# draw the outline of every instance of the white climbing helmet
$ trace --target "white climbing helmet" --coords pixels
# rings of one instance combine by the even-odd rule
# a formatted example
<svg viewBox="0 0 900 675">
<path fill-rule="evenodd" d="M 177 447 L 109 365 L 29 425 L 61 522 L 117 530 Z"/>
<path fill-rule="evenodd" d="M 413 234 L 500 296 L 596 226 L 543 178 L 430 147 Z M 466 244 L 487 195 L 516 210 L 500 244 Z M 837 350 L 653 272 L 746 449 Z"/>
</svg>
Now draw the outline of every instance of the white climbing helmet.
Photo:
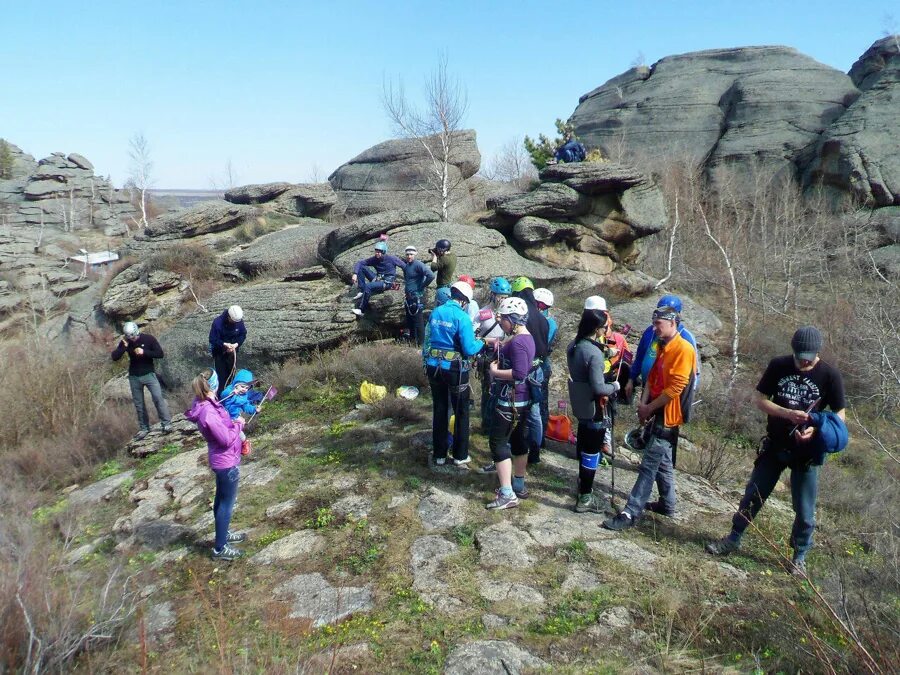
<svg viewBox="0 0 900 675">
<path fill-rule="evenodd" d="M 523 299 L 516 297 L 507 297 L 501 302 L 497 311 L 501 315 L 509 315 L 513 314 L 525 317 L 528 313 L 528 307 Z"/>
<path fill-rule="evenodd" d="M 467 301 L 471 302 L 473 295 L 473 289 L 468 282 L 461 281 L 457 281 L 451 285 L 451 289 L 454 289 L 461 293 L 465 297 Z"/>
<path fill-rule="evenodd" d="M 552 307 L 554 304 L 554 295 L 548 288 L 536 288 L 533 293 L 535 301 L 542 303 L 548 307 Z"/>
<path fill-rule="evenodd" d="M 130 321 L 123 324 L 123 331 L 125 336 L 133 338 L 139 336 L 139 326 L 134 322 Z"/>
<path fill-rule="evenodd" d="M 607 306 L 606 301 L 603 297 L 599 296 L 590 296 L 585 300 L 584 307 L 585 310 L 592 310 L 607 311 Z"/>
<path fill-rule="evenodd" d="M 243 311 L 241 307 L 237 305 L 231 305 L 228 310 L 228 315 L 229 319 L 233 322 L 240 322 L 243 318 Z"/>
</svg>

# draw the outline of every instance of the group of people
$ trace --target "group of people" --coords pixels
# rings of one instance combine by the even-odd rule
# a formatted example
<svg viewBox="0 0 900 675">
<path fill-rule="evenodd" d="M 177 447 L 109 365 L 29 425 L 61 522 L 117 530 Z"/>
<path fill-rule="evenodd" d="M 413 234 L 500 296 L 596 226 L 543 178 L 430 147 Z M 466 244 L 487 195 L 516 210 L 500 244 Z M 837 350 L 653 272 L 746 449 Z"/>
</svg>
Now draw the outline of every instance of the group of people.
<svg viewBox="0 0 900 675">
<path fill-rule="evenodd" d="M 467 276 L 455 277 L 456 258 L 448 240 L 437 241 L 428 264 L 416 260 L 416 247 L 406 247 L 405 262 L 387 254 L 387 245 L 379 240 L 372 257 L 359 262 L 353 273 L 361 305 L 353 311 L 362 315 L 372 294 L 394 286 L 397 267 L 404 271 L 407 325 L 422 354 L 432 396 L 432 466 L 470 468 L 469 438 L 472 373 L 481 378 L 481 432 L 487 437 L 492 460 L 479 471 L 497 476 L 497 488 L 485 507 L 490 510 L 512 509 L 530 496 L 526 481 L 528 466 L 539 463 L 549 416 L 549 384 L 558 325 L 551 313 L 555 295 L 526 277 L 490 279 L 487 303 L 480 308 L 474 298 L 475 280 Z M 604 502 L 592 491 L 597 470 L 615 457 L 614 425 L 619 405 L 630 404 L 637 388 L 642 389 L 636 412 L 640 426 L 625 436 L 626 445 L 643 454 L 637 477 L 623 509 L 602 521 L 602 527 L 619 532 L 634 526 L 645 511 L 672 517 L 677 507 L 674 473 L 680 428 L 688 422 L 701 371 L 696 340 L 682 321 L 682 302 L 676 295 L 661 296 L 632 358 L 625 334 L 613 331 L 613 322 L 604 297 L 594 295 L 585 299 L 574 339 L 564 349 L 572 414 L 577 420 L 576 454 L 579 464 L 574 511 L 605 514 Z M 828 453 L 846 445 L 844 388 L 839 372 L 819 358 L 823 336 L 814 326 L 799 327 L 791 340 L 792 354 L 772 359 L 756 388 L 755 406 L 768 416 L 767 431 L 728 536 L 707 545 L 708 553 L 725 556 L 739 549 L 744 531 L 756 516 L 785 469 L 791 469 L 791 491 L 795 517 L 791 538 L 794 550 L 793 572 L 805 575 L 805 558 L 812 544 L 819 469 Z M 252 390 L 255 381 L 251 372 L 237 369 L 237 354 L 247 335 L 241 307 L 234 305 L 215 318 L 208 338 L 214 367 L 198 375 L 191 384 L 195 398 L 185 417 L 195 423 L 208 444 L 209 464 L 216 477 L 214 559 L 233 560 L 242 554 L 234 545 L 245 537 L 228 529 L 236 497 L 241 455 L 249 453 L 244 414 L 258 413 L 262 395 Z M 129 354 L 129 379 L 140 428 L 135 440 L 145 438 L 150 428 L 142 389 L 149 388 L 165 433 L 172 423 L 152 362 L 164 355 L 158 341 L 129 321 L 111 357 L 115 360 Z M 434 307 L 425 323 L 425 288 L 437 278 L 438 289 Z M 654 483 L 660 498 L 649 501 Z"/>
</svg>

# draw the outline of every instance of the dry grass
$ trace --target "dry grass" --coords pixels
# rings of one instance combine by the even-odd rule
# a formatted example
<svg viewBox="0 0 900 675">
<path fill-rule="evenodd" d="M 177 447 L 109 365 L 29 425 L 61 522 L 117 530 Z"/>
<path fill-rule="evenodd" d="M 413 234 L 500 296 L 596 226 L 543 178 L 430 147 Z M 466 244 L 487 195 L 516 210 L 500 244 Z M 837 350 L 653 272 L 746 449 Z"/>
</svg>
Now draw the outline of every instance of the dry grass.
<svg viewBox="0 0 900 675">
<path fill-rule="evenodd" d="M 213 279 L 220 276 L 218 263 L 215 252 L 210 247 L 194 245 L 186 245 L 169 248 L 154 254 L 147 259 L 144 264 L 148 272 L 156 270 L 163 270 L 175 273 L 196 282 Z"/>
</svg>

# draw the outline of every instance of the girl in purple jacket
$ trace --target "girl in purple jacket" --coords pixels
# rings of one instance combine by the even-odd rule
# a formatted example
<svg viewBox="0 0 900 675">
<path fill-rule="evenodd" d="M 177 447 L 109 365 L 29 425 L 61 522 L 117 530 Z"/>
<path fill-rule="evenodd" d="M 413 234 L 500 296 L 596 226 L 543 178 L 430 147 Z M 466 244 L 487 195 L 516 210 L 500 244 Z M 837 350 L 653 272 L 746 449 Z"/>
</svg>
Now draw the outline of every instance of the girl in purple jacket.
<svg viewBox="0 0 900 675">
<path fill-rule="evenodd" d="M 195 423 L 208 445 L 208 459 L 210 467 L 215 474 L 216 488 L 213 510 L 215 521 L 215 542 L 212 554 L 212 559 L 231 561 L 241 556 L 243 552 L 230 545 L 243 541 L 247 535 L 230 532 L 229 527 L 238 489 L 241 442 L 241 433 L 244 423 L 242 417 L 232 420 L 227 410 L 219 403 L 206 375 L 201 373 L 191 382 L 195 398 L 190 409 L 185 413 L 185 417 Z"/>
</svg>

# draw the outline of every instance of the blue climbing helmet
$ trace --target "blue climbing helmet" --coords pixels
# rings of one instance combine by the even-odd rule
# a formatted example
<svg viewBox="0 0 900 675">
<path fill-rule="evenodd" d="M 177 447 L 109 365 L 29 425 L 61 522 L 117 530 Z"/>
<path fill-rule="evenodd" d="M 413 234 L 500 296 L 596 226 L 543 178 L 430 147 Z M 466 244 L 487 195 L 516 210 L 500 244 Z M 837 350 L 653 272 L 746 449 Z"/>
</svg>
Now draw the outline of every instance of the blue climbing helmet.
<svg viewBox="0 0 900 675">
<path fill-rule="evenodd" d="M 502 295 L 510 295 L 512 291 L 510 283 L 505 277 L 495 277 L 490 282 L 490 289 L 491 293 Z"/>
<path fill-rule="evenodd" d="M 665 295 L 660 298 L 657 304 L 657 308 L 662 307 L 671 307 L 680 314 L 682 311 L 682 301 L 678 296 L 669 294 L 670 295 Z"/>
<path fill-rule="evenodd" d="M 439 287 L 436 291 L 436 306 L 442 305 L 450 299 L 451 295 L 449 286 Z"/>
<path fill-rule="evenodd" d="M 388 250 L 387 244 L 383 241 L 379 241 L 379 242 L 375 244 L 374 249 L 376 251 L 386 254 Z"/>
</svg>

